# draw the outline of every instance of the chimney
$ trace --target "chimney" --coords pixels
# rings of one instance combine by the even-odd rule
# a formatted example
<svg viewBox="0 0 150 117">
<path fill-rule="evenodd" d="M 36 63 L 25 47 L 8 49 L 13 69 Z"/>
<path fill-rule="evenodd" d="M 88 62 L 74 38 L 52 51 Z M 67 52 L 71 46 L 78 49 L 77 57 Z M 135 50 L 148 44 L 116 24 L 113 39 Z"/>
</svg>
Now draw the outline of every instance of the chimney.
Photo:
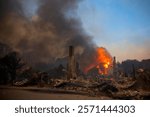
<svg viewBox="0 0 150 117">
<path fill-rule="evenodd" d="M 76 79 L 77 78 L 76 69 L 76 63 L 74 55 L 74 47 L 73 46 L 69 46 L 69 52 L 68 65 L 68 74 L 67 78 L 68 80 L 72 78 L 72 79 Z"/>
<path fill-rule="evenodd" d="M 69 46 L 69 57 L 75 56 L 74 55 L 74 47 L 73 46 Z"/>
</svg>

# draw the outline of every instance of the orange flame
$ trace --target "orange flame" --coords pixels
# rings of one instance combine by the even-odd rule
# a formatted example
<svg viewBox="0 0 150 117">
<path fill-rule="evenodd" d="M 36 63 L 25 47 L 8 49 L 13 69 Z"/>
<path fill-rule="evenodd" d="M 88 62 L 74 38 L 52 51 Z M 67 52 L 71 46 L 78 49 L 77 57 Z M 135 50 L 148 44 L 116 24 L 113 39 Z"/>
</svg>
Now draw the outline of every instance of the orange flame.
<svg viewBox="0 0 150 117">
<path fill-rule="evenodd" d="M 97 60 L 98 66 L 100 66 L 104 68 L 105 69 L 101 71 L 104 71 L 99 74 L 108 74 L 108 71 L 112 63 L 112 57 L 111 56 L 105 48 L 101 47 L 99 48 L 97 48 L 97 57 L 98 55 Z M 99 68 L 100 70 L 100 67 Z"/>
<path fill-rule="evenodd" d="M 96 53 L 97 53 L 95 61 L 94 61 L 84 70 L 87 72 L 91 69 L 95 67 L 98 69 L 98 73 L 102 75 L 104 74 L 108 74 L 108 72 L 110 68 L 111 64 L 112 66 L 112 61 L 113 61 L 111 56 L 105 48 L 101 47 L 100 47 L 96 49 Z"/>
</svg>

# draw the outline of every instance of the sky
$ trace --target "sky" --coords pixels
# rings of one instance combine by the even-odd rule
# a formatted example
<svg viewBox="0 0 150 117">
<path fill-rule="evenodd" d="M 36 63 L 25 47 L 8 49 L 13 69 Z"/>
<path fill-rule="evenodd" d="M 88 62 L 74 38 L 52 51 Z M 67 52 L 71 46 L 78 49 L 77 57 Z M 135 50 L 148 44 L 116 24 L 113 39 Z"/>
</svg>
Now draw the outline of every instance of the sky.
<svg viewBox="0 0 150 117">
<path fill-rule="evenodd" d="M 116 56 L 116 57 L 118 61 L 122 61 L 128 58 L 129 59 L 136 59 L 140 60 L 145 59 L 149 59 L 150 57 L 150 6 L 150 0 L 83 0 L 79 5 L 77 13 L 78 13 L 78 16 L 81 20 L 83 27 L 87 33 L 91 35 L 92 36 L 95 43 L 99 46 L 105 47 L 110 53 L 112 56 Z"/>
<path fill-rule="evenodd" d="M 77 16 L 74 16 L 79 18 L 83 28 L 88 35 L 92 36 L 94 42 L 97 46 L 106 48 L 112 56 L 116 56 L 116 57 L 118 61 L 122 61 L 128 59 L 136 59 L 140 60 L 145 59 L 150 59 L 150 6 L 150 0 L 82 0 L 79 3 L 77 10 Z M 29 1 L 24 3 L 24 8 L 26 9 L 26 13 L 29 17 L 33 16 L 38 8 L 38 0 L 26 0 Z"/>
</svg>

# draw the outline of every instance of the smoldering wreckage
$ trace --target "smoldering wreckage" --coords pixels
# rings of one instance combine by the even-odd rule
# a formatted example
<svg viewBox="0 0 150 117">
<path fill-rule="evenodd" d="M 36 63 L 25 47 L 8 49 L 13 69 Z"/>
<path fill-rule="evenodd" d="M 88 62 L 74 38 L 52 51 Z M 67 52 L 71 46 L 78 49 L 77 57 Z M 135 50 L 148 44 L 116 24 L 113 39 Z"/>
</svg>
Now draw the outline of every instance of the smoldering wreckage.
<svg viewBox="0 0 150 117">
<path fill-rule="evenodd" d="M 9 53 L 5 56 L 0 59 L 0 74 L 1 78 L 0 81 L 1 85 L 9 87 L 26 87 L 30 86 L 39 87 L 46 87 L 50 89 L 60 90 L 64 92 L 62 93 L 78 94 L 96 97 L 107 97 L 103 99 L 150 99 L 150 85 L 149 87 L 150 80 L 149 75 L 150 77 L 150 71 L 142 69 L 135 69 L 133 66 L 133 71 L 130 77 L 123 74 L 123 70 L 120 74 L 119 68 L 117 66 L 116 62 L 115 57 L 112 59 L 105 55 L 102 56 L 107 58 L 99 58 L 105 60 L 93 67 L 91 64 L 86 70 L 86 73 L 81 70 L 74 54 L 74 47 L 70 45 L 69 50 L 69 55 L 66 60 L 67 62 L 66 67 L 61 64 L 55 68 L 52 69 L 46 72 L 43 72 L 37 71 L 33 69 L 26 64 L 18 57 L 16 52 L 13 52 Z M 105 61 L 106 59 L 107 63 Z"/>
</svg>

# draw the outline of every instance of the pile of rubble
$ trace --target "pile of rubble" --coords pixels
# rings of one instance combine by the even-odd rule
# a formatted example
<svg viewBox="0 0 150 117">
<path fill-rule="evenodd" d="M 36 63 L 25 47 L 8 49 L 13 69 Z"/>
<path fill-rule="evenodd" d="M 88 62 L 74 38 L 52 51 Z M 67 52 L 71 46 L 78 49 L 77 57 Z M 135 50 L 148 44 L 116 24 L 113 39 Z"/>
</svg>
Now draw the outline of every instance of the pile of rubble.
<svg viewBox="0 0 150 117">
<path fill-rule="evenodd" d="M 30 69 L 31 70 L 27 69 L 22 71 L 24 72 L 22 73 L 26 74 L 26 78 L 24 74 L 24 79 L 19 82 L 18 81 L 13 84 L 16 86 L 24 86 L 34 85 L 42 87 L 48 87 L 51 89 L 60 89 L 66 91 L 73 91 L 73 92 L 86 94 L 92 96 L 98 97 L 103 96 L 108 97 L 111 99 L 150 99 L 150 90 L 149 85 L 145 85 L 148 83 L 150 83 L 150 81 L 147 75 L 150 75 L 148 71 L 145 71 L 141 73 L 139 73 L 135 80 L 135 78 L 123 77 L 116 81 L 111 79 L 103 79 L 96 81 L 94 80 L 92 81 L 81 76 L 75 79 L 67 79 L 67 76 L 63 78 L 52 78 L 48 73 L 44 72 L 34 72 Z"/>
<path fill-rule="evenodd" d="M 87 79 L 77 80 L 78 79 L 74 80 L 73 79 L 68 81 L 69 80 L 54 80 L 52 87 L 55 88 L 67 90 L 73 90 L 78 92 L 78 91 L 82 92 L 86 92 L 91 96 L 106 96 L 111 98 L 112 99 L 150 99 L 150 89 L 148 85 L 147 88 L 143 87 L 143 83 L 139 81 L 140 78 L 140 80 L 144 78 L 144 81 L 144 83 L 146 79 L 145 78 L 147 78 L 147 74 L 146 77 L 143 76 L 145 75 L 142 75 L 142 77 L 140 77 L 141 75 L 140 74 L 137 78 L 137 79 L 125 77 L 123 77 L 119 80 L 118 81 L 106 79 L 99 80 L 98 82 L 91 81 Z M 148 78 L 147 82 L 149 82 L 150 83 Z M 147 73 L 147 71 L 145 72 Z"/>
</svg>

